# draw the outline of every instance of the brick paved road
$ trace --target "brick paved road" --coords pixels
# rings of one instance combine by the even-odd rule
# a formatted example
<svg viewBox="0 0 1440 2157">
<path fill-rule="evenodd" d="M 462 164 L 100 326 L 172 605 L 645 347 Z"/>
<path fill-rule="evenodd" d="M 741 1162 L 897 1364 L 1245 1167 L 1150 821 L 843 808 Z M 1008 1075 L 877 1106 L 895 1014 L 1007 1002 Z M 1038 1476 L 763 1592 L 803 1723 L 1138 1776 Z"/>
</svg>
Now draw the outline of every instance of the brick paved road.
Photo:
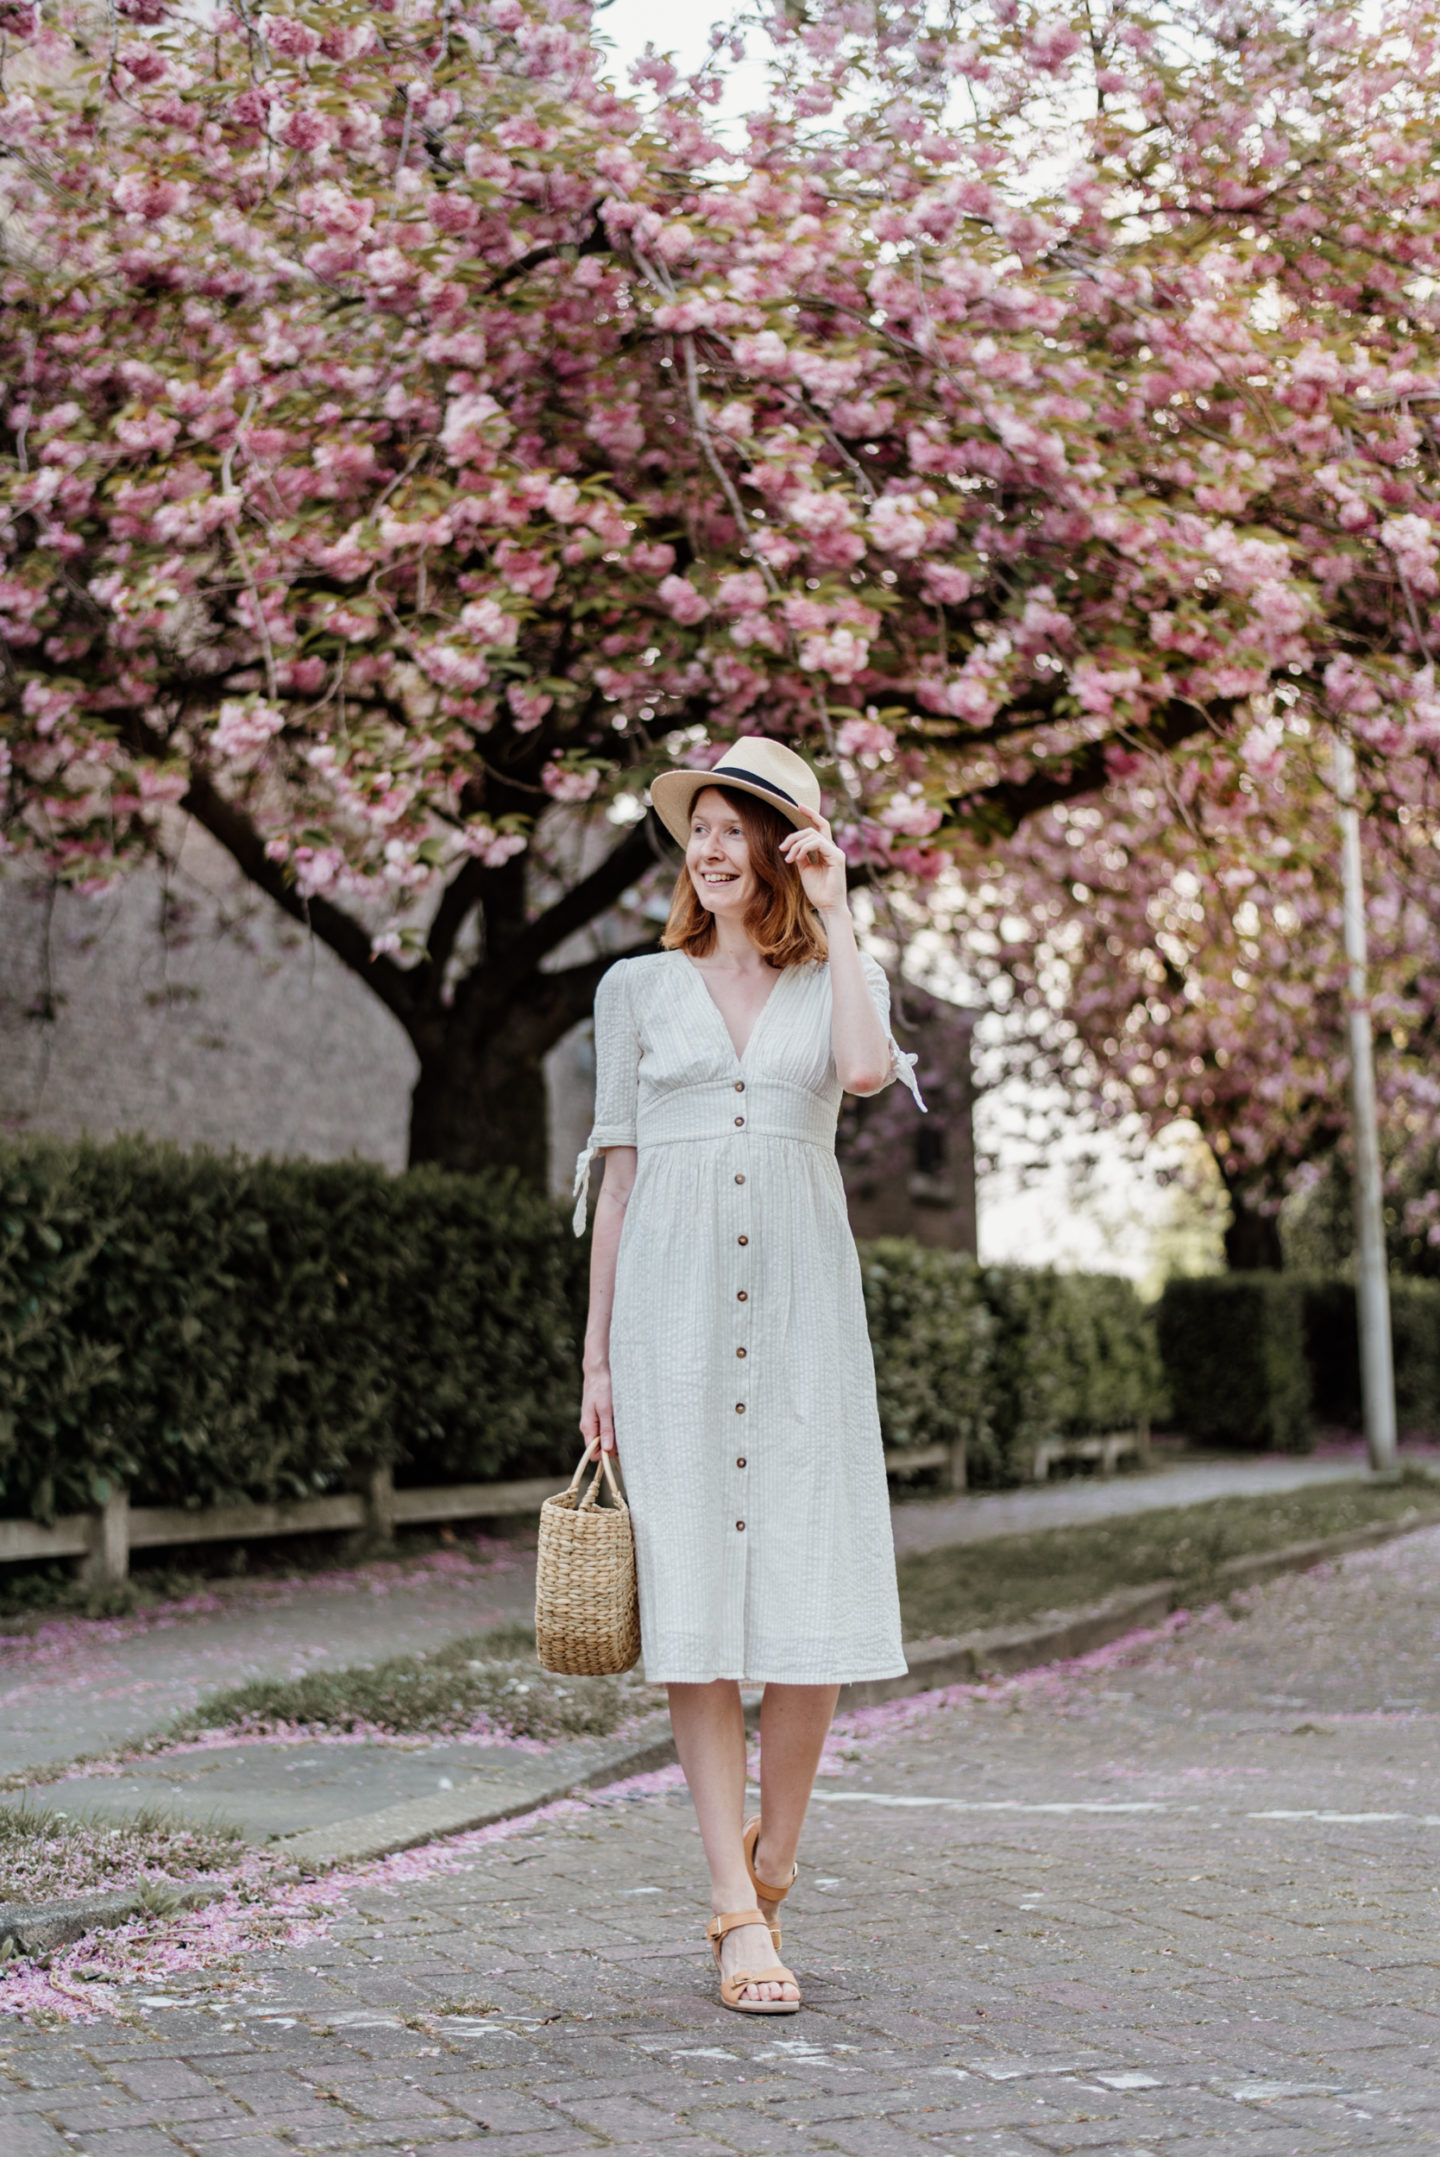
<svg viewBox="0 0 1440 2157">
<path fill-rule="evenodd" d="M 175 1983 L 134 2025 L 0 2032 L 4 2157 L 282 2157 L 300 2151 L 490 2152 L 492 2157 L 549 2157 L 607 2147 L 679 2157 L 829 2150 L 860 2157 L 1097 2152 L 1122 2157 L 1314 2157 L 1360 2149 L 1430 2157 L 1440 2148 L 1440 1951 L 1437 1930 L 1440 1530 L 1261 1593 L 1241 1623 L 1215 1617 L 1145 1651 L 1071 1676 L 1040 1675 L 949 1706 L 894 1704 L 862 1726 L 816 1804 L 787 1945 L 813 2004 L 796 2020 L 749 2023 L 721 2011 L 694 1942 L 700 1920 L 696 1836 L 683 1796 L 601 1805 L 477 1852 L 469 1870 L 359 1900 L 325 1940 Z"/>
</svg>

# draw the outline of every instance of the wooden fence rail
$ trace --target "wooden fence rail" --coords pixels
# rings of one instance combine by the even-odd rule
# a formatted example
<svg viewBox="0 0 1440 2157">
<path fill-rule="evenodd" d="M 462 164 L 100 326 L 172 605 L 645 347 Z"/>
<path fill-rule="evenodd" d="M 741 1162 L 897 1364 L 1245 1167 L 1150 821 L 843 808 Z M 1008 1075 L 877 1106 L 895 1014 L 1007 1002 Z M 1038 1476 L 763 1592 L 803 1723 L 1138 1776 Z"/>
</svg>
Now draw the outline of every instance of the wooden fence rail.
<svg viewBox="0 0 1440 2157">
<path fill-rule="evenodd" d="M 303 1500 L 197 1508 L 132 1507 L 124 1489 L 115 1489 L 103 1505 L 44 1524 L 28 1520 L 0 1520 L 0 1564 L 67 1558 L 90 1585 L 116 1586 L 127 1578 L 131 1551 L 340 1532 L 371 1542 L 389 1543 L 399 1527 L 538 1514 L 541 1503 L 561 1486 L 558 1477 L 397 1490 L 388 1467 L 371 1473 L 362 1488 Z M 938 1467 L 950 1489 L 963 1489 L 967 1480 L 964 1443 L 885 1452 L 887 1473 L 901 1479 Z M 1144 1455 L 1143 1433 L 1117 1433 L 1100 1440 L 1048 1441 L 1049 1459 L 1091 1459 L 1092 1449 L 1106 1474 L 1124 1454 Z"/>
</svg>

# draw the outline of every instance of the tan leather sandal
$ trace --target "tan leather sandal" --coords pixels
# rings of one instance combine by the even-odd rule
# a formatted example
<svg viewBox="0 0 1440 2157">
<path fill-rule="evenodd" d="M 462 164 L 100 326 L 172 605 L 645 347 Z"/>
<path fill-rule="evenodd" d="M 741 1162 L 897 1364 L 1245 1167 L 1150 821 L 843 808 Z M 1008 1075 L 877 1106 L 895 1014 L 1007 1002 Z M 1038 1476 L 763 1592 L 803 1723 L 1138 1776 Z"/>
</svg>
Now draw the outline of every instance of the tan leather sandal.
<svg viewBox="0 0 1440 2157">
<path fill-rule="evenodd" d="M 776 1887 L 761 1881 L 756 1872 L 754 1858 L 761 1829 L 761 1817 L 757 1815 L 745 1822 L 742 1834 L 742 1846 L 748 1873 L 757 1898 L 775 1904 L 781 1903 L 791 1890 L 798 1876 L 798 1859 L 793 1867 L 790 1879 L 783 1887 Z M 764 1920 L 770 1933 L 776 1954 L 780 1954 L 782 1946 L 782 1930 L 780 1925 L 770 1920 Z"/>
<path fill-rule="evenodd" d="M 717 1915 L 706 1925 L 706 1937 L 710 1941 L 718 1970 L 722 1969 L 720 1991 L 721 2005 L 737 2013 L 763 2015 L 789 2015 L 798 2011 L 801 2000 L 762 2000 L 747 2002 L 741 1996 L 748 1986 L 761 1983 L 794 1984 L 799 1989 L 794 1973 L 779 1963 L 759 1971 L 741 1970 L 728 1977 L 724 1975 L 721 1963 L 722 1942 L 729 1932 L 751 1925 L 765 1926 L 765 1920 L 757 1908 Z"/>
</svg>

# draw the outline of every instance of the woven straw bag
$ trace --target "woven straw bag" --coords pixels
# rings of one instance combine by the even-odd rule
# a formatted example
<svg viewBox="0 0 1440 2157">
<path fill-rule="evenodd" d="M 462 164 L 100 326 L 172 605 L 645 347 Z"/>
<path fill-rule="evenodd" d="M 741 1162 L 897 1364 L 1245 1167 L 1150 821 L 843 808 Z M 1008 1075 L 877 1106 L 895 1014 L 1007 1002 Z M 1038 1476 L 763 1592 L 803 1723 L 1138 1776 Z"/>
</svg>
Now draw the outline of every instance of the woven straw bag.
<svg viewBox="0 0 1440 2157">
<path fill-rule="evenodd" d="M 594 1478 L 582 1496 L 578 1488 L 589 1462 L 583 1456 L 568 1488 L 543 1502 L 540 1515 L 537 1561 L 535 1623 L 538 1658 L 544 1670 L 564 1675 L 606 1675 L 627 1672 L 638 1660 L 641 1645 L 633 1527 L 630 1513 L 617 1484 L 609 1455 L 602 1453 Z M 597 1504 L 602 1474 L 609 1488 L 611 1506 Z"/>
</svg>

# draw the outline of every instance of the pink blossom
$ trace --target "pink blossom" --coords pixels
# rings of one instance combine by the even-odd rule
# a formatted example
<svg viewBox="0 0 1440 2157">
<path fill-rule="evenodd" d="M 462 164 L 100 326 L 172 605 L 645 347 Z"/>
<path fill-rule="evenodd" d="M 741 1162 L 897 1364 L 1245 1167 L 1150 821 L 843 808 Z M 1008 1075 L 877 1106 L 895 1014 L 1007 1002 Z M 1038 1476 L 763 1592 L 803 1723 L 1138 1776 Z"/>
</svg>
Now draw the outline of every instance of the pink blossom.
<svg viewBox="0 0 1440 2157">
<path fill-rule="evenodd" d="M 321 35 L 306 25 L 293 19 L 267 15 L 263 18 L 265 35 L 273 53 L 288 58 L 308 58 L 319 52 L 321 45 Z"/>
<path fill-rule="evenodd" d="M 1435 526 L 1426 518 L 1412 514 L 1387 519 L 1379 528 L 1379 540 L 1395 558 L 1396 564 L 1410 589 L 1415 592 L 1431 594 L 1440 588 L 1436 573 L 1437 539 Z"/>
<path fill-rule="evenodd" d="M 1349 655 L 1341 654 L 1331 660 L 1324 670 L 1324 685 L 1329 702 L 1338 710 L 1357 715 L 1366 715 L 1376 712 L 1381 700 L 1373 681 Z"/>
<path fill-rule="evenodd" d="M 1128 701 L 1140 688 L 1143 680 L 1137 667 L 1106 667 L 1094 661 L 1084 659 L 1072 667 L 1069 678 L 1072 692 L 1083 710 L 1105 716 L 1112 714 L 1117 697 Z"/>
<path fill-rule="evenodd" d="M 886 495 L 871 507 L 867 521 L 870 536 L 874 544 L 901 559 L 915 559 L 926 545 L 929 535 L 926 519 L 919 511 L 915 498 L 909 495 Z"/>
<path fill-rule="evenodd" d="M 310 154 L 330 144 L 334 138 L 334 125 L 321 113 L 311 109 L 301 109 L 292 113 L 279 130 L 279 139 L 288 146 Z"/>
<path fill-rule="evenodd" d="M 505 649 L 513 648 L 518 631 L 518 624 L 493 598 L 471 601 L 462 608 L 459 619 L 461 627 L 484 646 Z"/>
<path fill-rule="evenodd" d="M 418 272 L 400 248 L 392 246 L 384 246 L 372 249 L 362 257 L 364 273 L 376 287 L 387 288 L 402 285 L 412 280 Z M 447 449 L 451 446 L 447 439 Z"/>
<path fill-rule="evenodd" d="M 494 769 L 539 807 L 592 773 L 597 806 L 634 787 L 633 753 L 702 717 L 708 754 L 759 725 L 824 758 L 827 686 L 855 685 L 836 745 L 871 802 L 844 842 L 879 875 L 913 878 L 935 908 L 950 903 L 936 832 L 897 826 L 955 803 L 992 842 L 975 888 L 1027 871 L 1029 917 L 1077 939 L 1075 973 L 1056 946 L 1033 1008 L 1158 1118 L 1183 1048 L 1197 1114 L 1252 1038 L 1286 1043 L 1226 1109 L 1231 1162 L 1271 1143 L 1267 1109 L 1310 1053 L 1238 975 L 1301 987 L 1277 949 L 1215 957 L 1230 932 L 1179 886 L 1192 827 L 1295 903 L 1331 829 L 1302 769 L 1337 708 L 1348 716 L 1381 826 L 1408 847 L 1440 753 L 1440 698 L 1422 677 L 1440 634 L 1440 511 L 1430 441 L 1440 339 L 1423 297 L 1440 275 L 1439 191 L 1413 150 L 1440 130 L 1429 33 L 1414 11 L 1393 11 L 1383 49 L 1298 37 L 1276 11 L 1250 11 L 1242 67 L 1215 10 L 1184 0 L 1173 40 L 1124 21 L 1098 74 L 1104 105 L 1066 99 L 1058 179 L 1055 92 L 1083 57 L 1065 11 L 993 6 L 982 27 L 817 0 L 751 90 L 723 40 L 689 80 L 657 56 L 618 89 L 583 11 L 553 0 L 474 0 L 451 14 L 448 68 L 422 9 L 262 17 L 258 57 L 240 13 L 169 9 L 164 40 L 137 38 L 69 38 L 76 0 L 53 0 L 64 67 L 22 65 L 0 106 L 6 213 L 45 272 L 41 315 L 22 275 L 0 320 L 9 452 L 0 467 L 0 627 L 20 691 L 7 732 L 6 845 L 75 881 L 102 880 L 152 842 L 155 810 L 194 769 L 260 818 L 288 873 L 356 909 L 401 971 L 413 963 L 412 914 L 452 882 L 464 823 L 477 850 L 512 848 Z M 1075 788 L 1085 803 L 999 838 L 1016 804 Z M 1188 1006 L 1156 1019 L 1174 971 L 1202 982 L 1213 1034 Z M 1118 135 L 1136 128 L 1155 157 L 1112 185 Z M 225 714 L 194 718 L 197 681 L 225 682 Z M 1156 715 L 1187 715 L 1168 746 L 1137 746 Z M 1304 194 L 1282 116 L 1305 115 Z M 713 139 L 716 111 L 737 116 L 746 149 Z M 940 109 L 949 82 L 969 100 L 964 131 Z M 1327 950 L 1318 904 L 1293 935 Z M 1429 1038 L 1397 989 L 1398 1032 Z M 1044 1002 L 1059 979 L 1075 981 L 1073 1009 Z"/>
<path fill-rule="evenodd" d="M 592 798 L 600 782 L 600 772 L 596 769 L 568 769 L 552 759 L 543 767 L 541 777 L 543 786 L 552 799 L 562 802 L 578 803 Z"/>
<path fill-rule="evenodd" d="M 550 694 L 512 683 L 506 691 L 506 701 L 514 717 L 517 731 L 528 731 L 538 726 L 554 705 L 554 699 Z M 587 798 L 583 796 L 568 796 L 564 798 Z"/>
<path fill-rule="evenodd" d="M 558 564 L 546 559 L 537 549 L 521 547 L 506 539 L 495 550 L 496 563 L 511 590 L 537 601 L 543 601 L 552 597 L 558 578 Z"/>
<path fill-rule="evenodd" d="M 372 50 L 376 42 L 374 29 L 368 22 L 333 25 L 322 36 L 320 48 L 328 59 L 344 63 L 357 59 Z"/>
<path fill-rule="evenodd" d="M 671 575 L 664 578 L 657 588 L 657 596 L 675 621 L 684 626 L 693 626 L 706 617 L 710 611 L 710 603 L 692 584 L 682 577 Z"/>
<path fill-rule="evenodd" d="M 822 636 L 813 636 L 802 640 L 799 656 L 801 666 L 810 671 L 823 672 L 836 682 L 849 682 L 866 668 L 870 650 L 867 640 L 842 627 Z"/>
<path fill-rule="evenodd" d="M 186 183 L 166 180 L 133 170 L 117 180 L 112 190 L 112 199 L 117 207 L 128 214 L 153 222 L 184 211 L 190 199 L 190 188 Z"/>
<path fill-rule="evenodd" d="M 629 557 L 631 565 L 640 574 L 645 576 L 666 577 L 673 568 L 676 558 L 675 549 L 667 543 L 643 543 L 632 548 Z"/>
<path fill-rule="evenodd" d="M 716 602 L 723 610 L 734 612 L 753 612 L 765 608 L 768 596 L 763 579 L 757 571 L 750 570 L 732 574 L 720 580 L 716 592 Z"/>
<path fill-rule="evenodd" d="M 868 714 L 864 717 L 847 719 L 838 730 L 836 738 L 837 748 L 842 755 L 859 758 L 870 758 L 880 762 L 888 756 L 893 746 L 893 738 L 890 729 Z"/>
<path fill-rule="evenodd" d="M 217 722 L 210 735 L 216 755 L 224 762 L 245 765 L 251 764 L 283 729 L 288 721 L 283 710 L 258 698 L 226 699 L 221 705 Z"/>
<path fill-rule="evenodd" d="M 881 811 L 879 821 L 888 829 L 907 836 L 928 836 L 943 823 L 943 811 L 925 801 L 922 790 L 917 786 L 893 796 Z"/>
<path fill-rule="evenodd" d="M 767 330 L 754 335 L 747 335 L 735 338 L 733 348 L 736 364 L 748 373 L 769 378 L 783 377 L 789 370 L 790 360 L 787 348 L 776 332 Z"/>
<path fill-rule="evenodd" d="M 926 595 L 934 602 L 947 605 L 960 604 L 971 595 L 972 581 L 968 573 L 954 566 L 928 560 L 923 567 L 922 576 Z"/>
<path fill-rule="evenodd" d="M 518 853 L 524 851 L 527 843 L 524 837 L 517 833 L 497 833 L 490 825 L 481 822 L 465 826 L 461 836 L 465 853 L 478 857 L 488 867 L 497 868 Z"/>
<path fill-rule="evenodd" d="M 568 524 L 575 522 L 581 512 L 582 500 L 579 489 L 572 480 L 562 480 L 554 483 L 548 487 L 545 496 L 545 506 L 547 513 L 559 523 Z"/>
<path fill-rule="evenodd" d="M 1025 40 L 1026 55 L 1033 66 L 1046 72 L 1059 73 L 1082 44 L 1081 34 L 1066 23 L 1039 23 L 1031 30 Z"/>
</svg>

